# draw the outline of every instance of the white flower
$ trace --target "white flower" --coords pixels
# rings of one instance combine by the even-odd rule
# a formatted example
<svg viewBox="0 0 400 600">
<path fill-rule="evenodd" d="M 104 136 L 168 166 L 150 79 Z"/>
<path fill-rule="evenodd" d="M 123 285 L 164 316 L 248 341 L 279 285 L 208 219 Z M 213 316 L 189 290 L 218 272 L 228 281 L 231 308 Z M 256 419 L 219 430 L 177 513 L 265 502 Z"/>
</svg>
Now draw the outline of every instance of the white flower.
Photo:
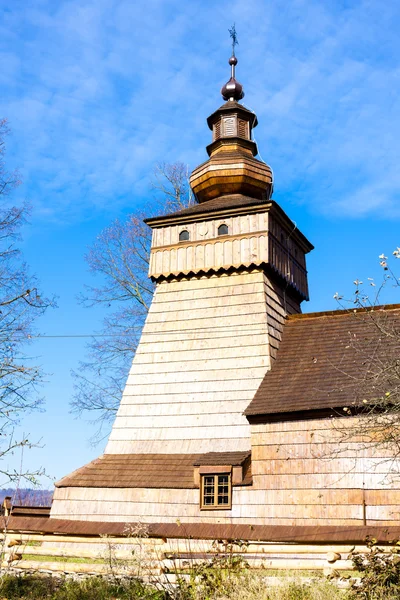
<svg viewBox="0 0 400 600">
<path fill-rule="evenodd" d="M 387 256 L 384 255 L 384 254 L 380 254 L 382 255 L 379 255 L 379 259 L 383 260 L 387 260 Z"/>
</svg>

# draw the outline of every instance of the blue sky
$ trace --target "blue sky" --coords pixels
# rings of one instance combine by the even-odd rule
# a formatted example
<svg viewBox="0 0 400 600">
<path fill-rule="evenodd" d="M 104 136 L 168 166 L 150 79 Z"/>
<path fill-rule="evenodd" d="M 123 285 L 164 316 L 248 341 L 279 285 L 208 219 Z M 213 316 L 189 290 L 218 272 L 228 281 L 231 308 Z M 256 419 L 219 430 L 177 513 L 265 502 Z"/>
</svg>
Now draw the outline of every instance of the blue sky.
<svg viewBox="0 0 400 600">
<path fill-rule="evenodd" d="M 400 76 L 400 5 L 397 1 L 297 0 L 219 0 L 214 2 L 165 0 L 4 0 L 0 1 L 0 116 L 8 118 L 13 134 L 8 141 L 8 166 L 19 166 L 24 183 L 14 197 L 28 199 L 33 209 L 30 225 L 25 228 L 23 248 L 26 258 L 48 292 L 57 294 L 59 307 L 40 321 L 39 330 L 48 335 L 83 335 L 100 329 L 101 311 L 80 308 L 75 299 L 89 277 L 84 260 L 85 249 L 111 220 L 144 208 L 152 195 L 148 182 L 156 161 L 181 161 L 193 168 L 205 159 L 205 146 L 211 141 L 205 118 L 221 104 L 220 87 L 228 79 L 230 44 L 228 29 L 235 21 L 239 38 L 237 75 L 245 90 L 244 104 L 258 113 L 259 125 L 254 133 L 263 159 L 274 168 L 275 198 L 316 247 L 308 261 L 311 299 L 304 311 L 335 309 L 334 292 L 351 293 L 354 278 L 379 277 L 378 254 L 392 252 L 400 243 L 400 170 L 398 166 L 400 127 L 398 104 Z M 72 387 L 70 372 L 84 356 L 85 339 L 64 337 L 42 339 L 31 348 L 49 375 L 44 391 L 47 401 L 46 412 L 26 418 L 22 429 L 44 445 L 24 458 L 26 465 L 43 465 L 56 479 L 96 457 L 103 447 L 91 448 L 88 441 L 95 427 L 68 414 Z"/>
</svg>

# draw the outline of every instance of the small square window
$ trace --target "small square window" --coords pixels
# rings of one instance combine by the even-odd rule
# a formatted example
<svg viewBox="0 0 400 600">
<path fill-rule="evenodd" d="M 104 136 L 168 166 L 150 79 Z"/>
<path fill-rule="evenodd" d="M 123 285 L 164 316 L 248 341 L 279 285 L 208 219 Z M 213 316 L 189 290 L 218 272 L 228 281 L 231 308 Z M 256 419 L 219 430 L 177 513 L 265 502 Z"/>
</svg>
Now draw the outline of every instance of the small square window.
<svg viewBox="0 0 400 600">
<path fill-rule="evenodd" d="M 200 507 L 203 509 L 231 509 L 231 474 L 216 474 L 214 475 L 201 475 L 201 481 L 200 492 L 201 496 L 200 501 Z"/>
</svg>

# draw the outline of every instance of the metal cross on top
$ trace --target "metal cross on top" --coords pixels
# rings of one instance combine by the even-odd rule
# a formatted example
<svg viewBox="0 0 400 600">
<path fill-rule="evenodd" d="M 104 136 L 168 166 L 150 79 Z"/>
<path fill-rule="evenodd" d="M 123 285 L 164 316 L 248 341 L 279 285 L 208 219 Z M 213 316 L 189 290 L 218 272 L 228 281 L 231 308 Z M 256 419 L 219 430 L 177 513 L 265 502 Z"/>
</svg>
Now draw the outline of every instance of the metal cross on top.
<svg viewBox="0 0 400 600">
<path fill-rule="evenodd" d="M 235 56 L 235 46 L 238 45 L 237 33 L 236 32 L 235 24 L 233 24 L 233 26 L 229 29 L 228 29 L 230 36 L 232 40 L 232 56 Z"/>
</svg>

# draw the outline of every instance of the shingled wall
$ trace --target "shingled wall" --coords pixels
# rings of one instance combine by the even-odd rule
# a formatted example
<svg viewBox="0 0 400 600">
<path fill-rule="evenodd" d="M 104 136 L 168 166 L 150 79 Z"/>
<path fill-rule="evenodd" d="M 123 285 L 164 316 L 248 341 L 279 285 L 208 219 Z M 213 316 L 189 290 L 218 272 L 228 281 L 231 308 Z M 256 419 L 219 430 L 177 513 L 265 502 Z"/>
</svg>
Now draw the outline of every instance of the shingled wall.
<svg viewBox="0 0 400 600">
<path fill-rule="evenodd" d="M 184 280 L 164 281 L 158 284 L 153 301 L 132 366 L 118 414 L 104 455 L 180 454 L 185 456 L 194 453 L 250 451 L 250 426 L 243 413 L 254 395 L 277 352 L 286 312 L 299 312 L 299 305 L 288 297 L 284 298 L 281 290 L 260 268 L 231 274 L 192 277 Z M 98 474 L 99 487 L 84 486 L 78 470 L 74 485 L 74 474 L 67 477 L 65 483 L 56 487 L 51 516 L 58 518 L 119 521 L 175 522 L 177 518 L 188 521 L 229 523 L 232 518 L 244 519 L 247 510 L 243 487 L 233 488 L 233 510 L 199 511 L 199 489 L 172 489 L 168 486 L 153 488 L 151 470 L 146 473 L 147 480 L 137 489 L 126 482 L 127 471 L 122 465 L 111 467 L 114 481 L 110 485 Z M 115 488 L 115 478 L 120 480 L 120 488 Z"/>
</svg>

